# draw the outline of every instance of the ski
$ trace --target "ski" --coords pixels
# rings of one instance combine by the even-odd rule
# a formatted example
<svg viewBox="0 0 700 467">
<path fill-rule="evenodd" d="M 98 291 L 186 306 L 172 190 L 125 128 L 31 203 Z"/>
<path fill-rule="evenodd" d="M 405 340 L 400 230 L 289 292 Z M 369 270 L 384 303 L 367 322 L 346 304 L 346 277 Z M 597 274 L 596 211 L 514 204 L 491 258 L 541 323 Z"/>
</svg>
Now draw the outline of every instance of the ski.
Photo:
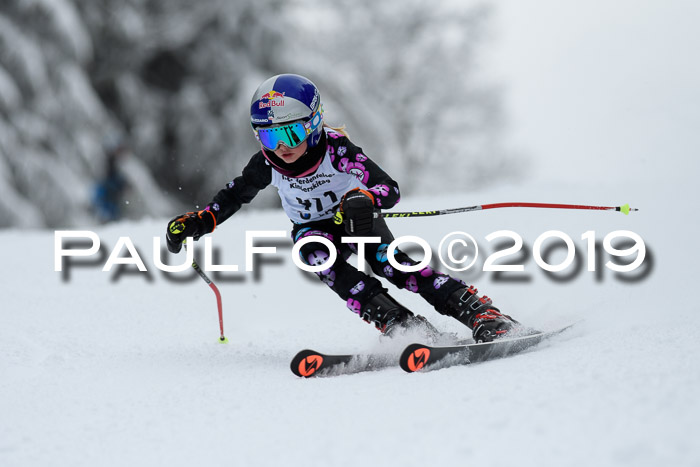
<svg viewBox="0 0 700 467">
<path fill-rule="evenodd" d="M 383 353 L 345 354 L 326 354 L 313 350 L 301 350 L 292 360 L 290 366 L 292 372 L 297 376 L 305 378 L 346 375 L 378 370 L 399 365 L 405 372 L 426 371 L 458 365 L 465 365 L 510 356 L 532 347 L 547 339 L 563 332 L 574 325 L 570 325 L 554 331 L 543 332 L 485 343 L 475 343 L 444 346 L 433 346 L 415 343 L 406 347 L 398 360 L 396 354 Z"/>
<path fill-rule="evenodd" d="M 384 354 L 347 354 L 343 355 L 329 354 L 325 354 L 312 350 L 307 349 L 301 351 L 292 359 L 290 367 L 292 372 L 297 376 L 307 378 L 312 377 L 335 376 L 378 370 L 379 369 L 397 365 L 397 359 L 396 355 Z"/>
<path fill-rule="evenodd" d="M 554 331 L 536 333 L 523 336 L 483 343 L 477 343 L 449 346 L 432 346 L 414 343 L 406 347 L 400 357 L 399 366 L 408 373 L 444 368 L 459 365 L 465 365 L 505 357 L 516 354 L 534 346 L 547 339 L 563 332 L 574 325 L 570 325 Z"/>
</svg>

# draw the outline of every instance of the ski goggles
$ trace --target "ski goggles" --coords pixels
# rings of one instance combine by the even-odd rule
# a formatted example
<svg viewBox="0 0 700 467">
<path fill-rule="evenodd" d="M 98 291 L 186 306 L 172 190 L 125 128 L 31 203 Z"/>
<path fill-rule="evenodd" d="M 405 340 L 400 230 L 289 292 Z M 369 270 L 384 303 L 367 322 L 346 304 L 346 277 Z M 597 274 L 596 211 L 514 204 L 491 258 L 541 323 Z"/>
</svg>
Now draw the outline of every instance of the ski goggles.
<svg viewBox="0 0 700 467">
<path fill-rule="evenodd" d="M 254 128 L 256 138 L 268 150 L 276 150 L 281 143 L 290 148 L 295 148 L 304 142 L 308 137 L 312 133 L 322 124 L 322 112 L 320 108 L 312 116 L 308 122 L 300 121 L 275 126 Z"/>
</svg>

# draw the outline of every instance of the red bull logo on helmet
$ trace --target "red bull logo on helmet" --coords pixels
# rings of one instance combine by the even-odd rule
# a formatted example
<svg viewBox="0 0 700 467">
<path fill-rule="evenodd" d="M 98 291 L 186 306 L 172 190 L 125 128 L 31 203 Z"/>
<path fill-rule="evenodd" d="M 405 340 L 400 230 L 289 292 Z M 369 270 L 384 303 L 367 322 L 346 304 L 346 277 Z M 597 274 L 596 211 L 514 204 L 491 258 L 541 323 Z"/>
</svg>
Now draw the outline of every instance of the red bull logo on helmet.
<svg viewBox="0 0 700 467">
<path fill-rule="evenodd" d="M 277 107 L 283 107 L 285 94 L 272 90 L 262 95 L 260 99 L 259 106 L 260 109 L 266 108 Z"/>
</svg>

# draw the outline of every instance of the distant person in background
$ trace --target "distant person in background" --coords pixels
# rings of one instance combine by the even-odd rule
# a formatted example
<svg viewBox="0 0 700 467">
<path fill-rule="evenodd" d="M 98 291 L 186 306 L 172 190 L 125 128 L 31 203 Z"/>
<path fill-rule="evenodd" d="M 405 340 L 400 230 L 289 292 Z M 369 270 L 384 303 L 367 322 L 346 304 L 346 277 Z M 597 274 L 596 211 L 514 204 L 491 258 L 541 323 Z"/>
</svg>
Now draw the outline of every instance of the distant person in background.
<svg viewBox="0 0 700 467">
<path fill-rule="evenodd" d="M 178 254 L 186 237 L 198 238 L 211 232 L 256 196 L 259 191 L 271 184 L 277 187 L 285 212 L 292 222 L 291 235 L 294 243 L 311 236 L 327 238 L 334 246 L 337 258 L 329 268 L 316 274 L 344 301 L 350 310 L 389 337 L 413 328 L 436 340 L 442 336 L 424 317 L 416 315 L 391 297 L 378 279 L 358 270 L 347 262 L 350 255 L 358 252 L 356 244 L 340 242 L 342 237 L 365 236 L 381 237 L 380 243 L 365 244 L 365 260 L 375 274 L 386 279 L 395 286 L 419 294 L 440 313 L 454 318 L 471 329 L 474 341 L 485 342 L 526 330 L 517 321 L 501 313 L 487 296 L 479 296 L 475 287 L 427 267 L 415 272 L 405 272 L 391 266 L 387 259 L 387 247 L 395 239 L 383 219 L 374 217 L 376 210 L 392 208 L 400 199 L 398 184 L 349 139 L 346 133 L 323 123 L 323 111 L 319 91 L 311 81 L 299 75 L 283 74 L 272 77 L 261 84 L 254 94 L 250 108 L 252 128 L 262 147 L 252 158 L 241 174 L 217 194 L 204 210 L 178 215 L 167 224 L 167 245 L 171 252 Z M 324 243 L 312 242 L 300 247 L 301 260 L 309 265 L 324 264 L 331 253 Z M 312 297 L 280 297 L 286 303 L 297 303 L 300 316 Z M 397 262 L 406 265 L 419 264 L 397 248 L 394 255 Z"/>
<path fill-rule="evenodd" d="M 103 177 L 96 184 L 93 203 L 96 214 L 101 223 L 106 223 L 116 221 L 122 218 L 122 207 L 124 194 L 128 188 L 128 183 L 125 177 L 120 170 L 119 165 L 121 160 L 125 155 L 127 151 L 127 147 L 123 141 L 105 143 L 105 169 Z"/>
</svg>

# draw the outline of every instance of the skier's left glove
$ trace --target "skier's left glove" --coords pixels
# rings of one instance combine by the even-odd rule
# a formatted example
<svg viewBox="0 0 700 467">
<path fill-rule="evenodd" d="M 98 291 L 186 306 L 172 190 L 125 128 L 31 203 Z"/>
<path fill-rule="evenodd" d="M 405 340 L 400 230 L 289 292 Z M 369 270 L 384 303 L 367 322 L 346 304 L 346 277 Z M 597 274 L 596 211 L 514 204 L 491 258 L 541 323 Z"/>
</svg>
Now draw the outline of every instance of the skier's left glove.
<svg viewBox="0 0 700 467">
<path fill-rule="evenodd" d="M 171 220 L 168 224 L 166 239 L 168 250 L 173 253 L 179 253 L 182 247 L 183 241 L 188 237 L 193 237 L 196 241 L 202 236 L 213 231 L 216 226 L 216 220 L 213 213 L 207 210 L 203 210 L 198 212 L 188 212 Z"/>
<path fill-rule="evenodd" d="M 346 233 L 353 235 L 365 235 L 371 232 L 374 226 L 374 197 L 371 192 L 358 188 L 349 191 L 341 198 L 340 209 L 343 215 Z"/>
</svg>

